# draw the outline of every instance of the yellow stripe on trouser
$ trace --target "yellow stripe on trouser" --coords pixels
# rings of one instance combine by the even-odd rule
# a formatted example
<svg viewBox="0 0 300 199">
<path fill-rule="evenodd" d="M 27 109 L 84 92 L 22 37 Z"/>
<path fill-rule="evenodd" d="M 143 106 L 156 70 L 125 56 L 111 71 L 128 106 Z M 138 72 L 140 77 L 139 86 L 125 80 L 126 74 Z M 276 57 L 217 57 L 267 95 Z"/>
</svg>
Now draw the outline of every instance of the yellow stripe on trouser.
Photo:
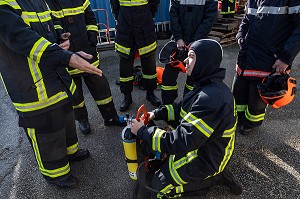
<svg viewBox="0 0 300 199">
<path fill-rule="evenodd" d="M 68 67 L 67 70 L 70 75 L 74 75 L 82 73 L 83 73 L 85 72 L 78 69 L 71 69 L 71 71 Z M 93 66 L 98 67 L 100 63 L 99 58 L 99 54 L 97 54 L 98 59 L 94 62 L 92 64 Z"/>
<path fill-rule="evenodd" d="M 127 82 L 135 80 L 134 79 L 134 77 L 132 76 L 130 77 L 125 78 L 121 77 L 119 78 L 120 80 L 120 82 Z"/>
<path fill-rule="evenodd" d="M 77 152 L 78 150 L 78 143 L 77 141 L 74 145 L 67 147 L 67 154 L 70 155 L 71 155 Z"/>
<path fill-rule="evenodd" d="M 157 75 L 156 72 L 154 75 L 148 75 L 142 74 L 142 77 L 145 79 L 151 79 L 149 80 L 154 79 L 158 76 Z"/>
<path fill-rule="evenodd" d="M 124 0 L 119 0 L 120 6 L 139 6 L 148 4 L 148 0 L 130 0 L 132 1 Z"/>
<path fill-rule="evenodd" d="M 97 105 L 104 105 L 110 103 L 112 100 L 112 96 L 111 96 L 107 98 L 102 100 L 95 101 Z"/>
<path fill-rule="evenodd" d="M 258 115 L 253 115 L 249 112 L 248 107 L 247 107 L 245 111 L 245 116 L 249 121 L 254 122 L 258 122 L 264 120 L 265 113 Z"/>
<path fill-rule="evenodd" d="M 88 31 L 97 31 L 98 33 L 98 27 L 95 25 L 87 25 L 86 28 Z"/>
<path fill-rule="evenodd" d="M 116 51 L 118 51 L 124 54 L 129 55 L 130 53 L 131 48 L 128 48 L 121 45 L 117 43 L 115 43 L 115 47 Z"/>
<path fill-rule="evenodd" d="M 84 107 L 84 103 L 85 104 L 83 100 L 82 102 L 77 105 L 73 106 L 73 109 L 80 108 Z"/>
<path fill-rule="evenodd" d="M 148 53 L 156 49 L 157 45 L 156 41 L 151 44 L 142 48 L 138 49 L 139 53 L 139 55 L 143 55 Z"/>
<path fill-rule="evenodd" d="M 27 128 L 27 133 L 31 140 L 32 144 L 32 145 L 37 162 L 40 170 L 43 175 L 53 178 L 56 178 L 65 175 L 70 172 L 70 167 L 68 162 L 64 167 L 63 167 L 56 169 L 51 170 L 45 169 L 43 164 L 42 161 L 39 149 L 38 143 L 36 137 L 35 129 L 31 128 Z"/>
<path fill-rule="evenodd" d="M 185 86 L 187 89 L 191 91 L 192 89 L 193 91 L 193 86 L 191 86 L 187 84 L 185 84 Z"/>
<path fill-rule="evenodd" d="M 248 105 L 236 105 L 237 112 L 244 112 L 246 110 L 247 106 Z"/>
<path fill-rule="evenodd" d="M 169 86 L 161 85 L 161 89 L 166 91 L 171 90 L 177 90 L 178 88 L 178 84 L 174 86 Z"/>
</svg>

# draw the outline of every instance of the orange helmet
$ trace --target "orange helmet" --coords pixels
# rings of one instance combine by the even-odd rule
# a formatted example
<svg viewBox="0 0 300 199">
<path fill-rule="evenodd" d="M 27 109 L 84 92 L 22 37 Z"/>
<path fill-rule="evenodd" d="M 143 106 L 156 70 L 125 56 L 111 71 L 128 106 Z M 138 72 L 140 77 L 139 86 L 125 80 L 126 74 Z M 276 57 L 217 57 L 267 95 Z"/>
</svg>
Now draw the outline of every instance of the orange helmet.
<svg viewBox="0 0 300 199">
<path fill-rule="evenodd" d="M 161 50 L 159 54 L 159 62 L 163 64 L 169 64 L 174 67 L 179 69 L 181 72 L 185 73 L 186 71 L 184 63 L 184 60 L 187 58 L 189 49 L 187 48 L 189 47 L 184 47 L 183 49 L 179 50 L 177 47 L 177 43 L 174 41 L 169 41 Z"/>
<path fill-rule="evenodd" d="M 295 95 L 296 91 L 296 82 L 295 78 L 290 77 L 288 74 L 279 74 L 277 75 L 270 75 L 263 79 L 262 83 L 258 84 L 258 91 L 260 96 L 264 102 L 270 105 L 274 108 L 279 108 L 288 104 L 292 101 Z"/>
<path fill-rule="evenodd" d="M 164 70 L 164 68 L 159 66 L 156 67 L 157 79 L 157 84 L 162 84 L 162 77 Z"/>
</svg>

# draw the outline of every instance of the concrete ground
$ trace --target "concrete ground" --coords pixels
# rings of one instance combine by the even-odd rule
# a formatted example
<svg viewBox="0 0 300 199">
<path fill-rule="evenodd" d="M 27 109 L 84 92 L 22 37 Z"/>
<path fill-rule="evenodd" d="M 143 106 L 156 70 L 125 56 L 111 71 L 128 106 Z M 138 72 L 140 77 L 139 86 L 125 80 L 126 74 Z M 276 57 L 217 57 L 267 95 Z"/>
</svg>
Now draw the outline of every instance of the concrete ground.
<svg viewBox="0 0 300 199">
<path fill-rule="evenodd" d="M 115 127 L 105 127 L 101 116 L 89 93 L 85 90 L 86 103 L 88 110 L 92 133 L 85 136 L 79 133 L 80 147 L 90 149 L 91 157 L 85 161 L 71 164 L 72 173 L 79 179 L 80 183 L 76 189 L 62 190 L 47 184 L 39 172 L 32 150 L 24 132 L 18 126 L 18 117 L 2 84 L 0 85 L 0 198 L 7 199 L 24 199 L 49 198 L 58 199 L 62 198 L 79 199 L 126 199 L 131 197 L 134 182 L 128 176 L 120 134 L 123 128 Z M 215 187 L 204 197 L 192 197 L 196 198 L 241 198 L 245 199 L 262 198 L 284 198 L 295 199 L 300 198 L 300 113 L 299 105 L 300 98 L 298 93 L 295 100 L 284 108 L 278 109 L 268 108 L 265 122 L 259 129 L 248 136 L 237 134 L 236 149 L 229 166 L 233 173 L 243 186 L 243 193 L 239 196 L 232 196 L 225 187 Z M 101 67 L 109 81 L 117 109 L 122 101 L 122 96 L 115 82 L 118 77 L 118 57 L 114 51 L 101 52 Z M 234 72 L 235 61 L 238 50 L 238 46 L 224 47 L 224 56 L 222 64 L 227 70 L 226 83 L 230 88 Z M 145 92 L 135 87 L 133 94 L 134 102 L 129 111 L 134 116 L 138 107 L 144 103 L 149 110 L 154 108 L 145 98 Z M 298 56 L 295 61 L 292 75 L 300 80 L 300 57 Z M 179 83 L 182 92 L 184 80 L 184 75 L 180 74 Z M 160 89 L 156 89 L 156 94 L 160 97 Z M 164 41 L 159 41 L 162 46 Z"/>
</svg>

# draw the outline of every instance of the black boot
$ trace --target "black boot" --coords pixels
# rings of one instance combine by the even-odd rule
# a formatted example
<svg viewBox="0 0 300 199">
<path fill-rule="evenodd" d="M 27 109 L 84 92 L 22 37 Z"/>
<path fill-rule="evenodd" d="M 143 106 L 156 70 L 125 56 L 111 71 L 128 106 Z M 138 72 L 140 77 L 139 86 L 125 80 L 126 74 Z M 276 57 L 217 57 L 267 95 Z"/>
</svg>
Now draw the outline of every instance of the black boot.
<svg viewBox="0 0 300 199">
<path fill-rule="evenodd" d="M 235 195 L 239 195 L 241 194 L 243 190 L 241 185 L 240 184 L 237 180 L 235 180 L 233 175 L 228 169 L 224 169 L 217 177 L 217 181 L 216 183 L 217 185 L 221 185 L 229 188 L 231 193 Z"/>
<path fill-rule="evenodd" d="M 75 176 L 71 175 L 69 176 L 65 179 L 63 180 L 57 181 L 51 182 L 53 181 L 47 181 L 51 184 L 53 184 L 60 188 L 71 188 L 75 187 L 78 183 L 78 179 Z"/>
<path fill-rule="evenodd" d="M 89 150 L 85 149 L 78 149 L 78 151 L 74 154 L 68 156 L 69 161 L 72 162 L 78 162 L 86 159 L 89 158 L 90 154 Z"/>
<path fill-rule="evenodd" d="M 84 120 L 78 120 L 78 125 L 79 129 L 82 134 L 89 134 L 91 132 L 90 125 L 87 119 L 82 119 Z"/>
<path fill-rule="evenodd" d="M 239 132 L 239 133 L 243 135 L 247 135 L 250 134 L 253 129 L 254 128 L 249 127 L 245 125 L 241 125 Z"/>
<path fill-rule="evenodd" d="M 156 97 L 153 91 L 149 91 L 148 89 L 147 93 L 146 98 L 150 103 L 151 101 L 151 104 L 157 107 L 159 107 L 161 105 L 161 101 Z"/>
<path fill-rule="evenodd" d="M 122 102 L 119 110 L 122 112 L 126 111 L 130 108 L 129 107 L 132 103 L 132 98 L 131 93 L 125 93 L 124 98 L 124 100 Z"/>
</svg>

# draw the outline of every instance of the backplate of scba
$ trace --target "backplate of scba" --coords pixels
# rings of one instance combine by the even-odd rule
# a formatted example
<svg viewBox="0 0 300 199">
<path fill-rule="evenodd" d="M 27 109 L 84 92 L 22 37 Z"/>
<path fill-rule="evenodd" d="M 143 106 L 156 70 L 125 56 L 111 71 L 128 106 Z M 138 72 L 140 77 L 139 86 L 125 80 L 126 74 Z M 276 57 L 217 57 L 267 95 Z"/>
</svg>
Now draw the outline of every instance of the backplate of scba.
<svg viewBox="0 0 300 199">
<path fill-rule="evenodd" d="M 170 39 L 172 35 L 172 34 L 170 30 L 170 22 L 168 21 L 164 22 L 158 22 L 154 25 L 156 25 L 155 28 L 156 33 L 158 41 L 159 40 L 163 40 Z"/>
</svg>

